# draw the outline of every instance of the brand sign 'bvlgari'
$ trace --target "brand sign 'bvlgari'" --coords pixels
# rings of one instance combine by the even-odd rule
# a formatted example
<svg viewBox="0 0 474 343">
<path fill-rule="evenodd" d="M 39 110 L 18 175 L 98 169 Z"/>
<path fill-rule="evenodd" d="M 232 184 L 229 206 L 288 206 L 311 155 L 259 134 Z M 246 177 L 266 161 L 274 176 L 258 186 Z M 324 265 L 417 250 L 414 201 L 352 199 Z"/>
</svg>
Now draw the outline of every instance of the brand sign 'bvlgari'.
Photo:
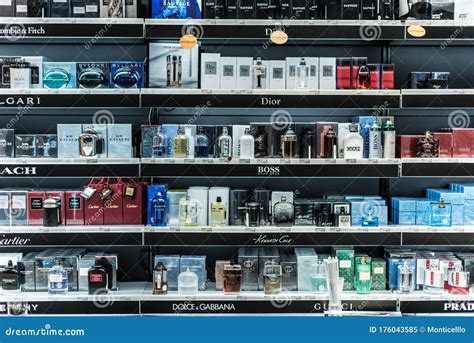
<svg viewBox="0 0 474 343">
<path fill-rule="evenodd" d="M 41 102 L 40 97 L 36 96 L 10 96 L 6 97 L 0 97 L 0 106 L 36 106 L 41 104 Z"/>
<path fill-rule="evenodd" d="M 5 167 L 0 167 L 0 176 L 15 176 L 32 175 L 36 175 L 37 173 L 37 167 L 29 167 L 3 166 Z"/>
<path fill-rule="evenodd" d="M 288 235 L 283 235 L 279 237 L 270 237 L 264 234 L 262 234 L 257 237 L 252 238 L 253 243 L 256 244 L 290 244 L 294 240 Z"/>
</svg>

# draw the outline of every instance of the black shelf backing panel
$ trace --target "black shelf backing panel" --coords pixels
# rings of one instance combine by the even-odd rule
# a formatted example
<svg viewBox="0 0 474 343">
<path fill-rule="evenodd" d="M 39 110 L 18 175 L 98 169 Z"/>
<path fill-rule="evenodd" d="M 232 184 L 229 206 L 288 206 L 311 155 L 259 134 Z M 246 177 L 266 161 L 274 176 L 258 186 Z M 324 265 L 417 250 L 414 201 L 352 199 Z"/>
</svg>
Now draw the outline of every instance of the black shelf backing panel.
<svg viewBox="0 0 474 343">
<path fill-rule="evenodd" d="M 405 108 L 468 108 L 474 108 L 474 96 L 471 94 L 458 94 L 446 95 L 448 94 L 425 95 L 419 94 L 413 95 L 403 94 L 402 97 L 402 107 Z"/>
<path fill-rule="evenodd" d="M 140 301 L 123 301 L 113 300 L 113 296 L 111 295 L 109 300 L 105 295 L 103 302 L 99 299 L 95 301 L 30 301 L 25 303 L 28 309 L 28 315 L 140 315 Z M 7 315 L 8 304 L 4 302 L 0 304 L 0 315 Z"/>
<path fill-rule="evenodd" d="M 105 177 L 107 176 L 115 177 L 139 176 L 139 164 L 101 164 L 97 163 L 83 164 L 23 164 L 25 165 L 20 164 L 0 164 L 1 177 L 22 177 L 26 178 L 39 177 Z"/>
<path fill-rule="evenodd" d="M 455 314 L 474 313 L 474 300 L 462 299 L 461 300 L 429 301 L 420 301 L 410 300 L 412 301 L 402 300 L 400 302 L 400 311 L 404 314 L 428 314 L 432 313 L 447 314 Z"/>
<path fill-rule="evenodd" d="M 463 162 L 455 163 L 421 163 L 402 162 L 401 176 L 404 177 L 474 177 L 474 163 L 461 163 Z"/>
<path fill-rule="evenodd" d="M 436 22 L 432 20 L 431 25 L 422 26 L 426 33 L 421 37 L 416 37 L 410 34 L 409 30 L 408 30 L 410 26 L 407 26 L 406 31 L 406 39 L 409 40 L 419 41 L 434 40 L 443 40 L 447 39 L 451 41 L 454 40 L 472 40 L 474 37 L 474 26 L 455 25 L 449 26 L 442 25 L 436 26 Z"/>
<path fill-rule="evenodd" d="M 134 233 L 128 232 L 111 233 L 101 232 L 53 233 L 49 232 L 27 233 L 20 233 L 6 233 L 0 234 L 0 247 L 12 247 L 35 246 L 99 246 L 103 245 L 108 246 L 120 246 L 118 245 L 135 246 L 142 245 L 142 233 L 138 232 Z M 71 230 L 74 230 L 71 225 Z"/>
<path fill-rule="evenodd" d="M 474 232 L 442 232 L 426 233 L 420 232 L 418 233 L 402 233 L 402 241 L 403 245 L 424 246 L 422 245 L 435 246 L 474 246 Z"/>
</svg>

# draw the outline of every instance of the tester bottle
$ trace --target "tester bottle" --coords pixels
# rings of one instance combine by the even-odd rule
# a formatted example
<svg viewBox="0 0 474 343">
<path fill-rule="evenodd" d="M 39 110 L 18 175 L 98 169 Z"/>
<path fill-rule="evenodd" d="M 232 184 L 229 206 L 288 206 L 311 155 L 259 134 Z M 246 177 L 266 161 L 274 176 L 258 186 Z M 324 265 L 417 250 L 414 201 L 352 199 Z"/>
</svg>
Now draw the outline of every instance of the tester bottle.
<svg viewBox="0 0 474 343">
<path fill-rule="evenodd" d="M 382 148 L 381 144 L 382 142 L 382 138 L 381 136 L 382 132 L 381 128 L 377 122 L 378 121 L 374 121 L 374 123 L 370 129 L 369 138 L 369 158 L 374 159 L 378 159 L 382 158 Z"/>
<path fill-rule="evenodd" d="M 383 158 L 395 158 L 396 138 L 395 128 L 391 120 L 388 120 L 384 126 L 383 129 Z"/>
</svg>

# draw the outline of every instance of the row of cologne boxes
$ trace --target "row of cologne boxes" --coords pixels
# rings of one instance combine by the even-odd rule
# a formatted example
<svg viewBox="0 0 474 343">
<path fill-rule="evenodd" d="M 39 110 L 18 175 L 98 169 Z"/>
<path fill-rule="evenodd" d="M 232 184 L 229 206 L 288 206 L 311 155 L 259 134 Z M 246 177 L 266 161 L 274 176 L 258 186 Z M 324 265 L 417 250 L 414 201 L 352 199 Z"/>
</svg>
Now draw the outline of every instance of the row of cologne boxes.
<svg viewBox="0 0 474 343">
<path fill-rule="evenodd" d="M 141 4 L 138 4 L 137 0 L 121 0 L 117 1 L 95 0 L 10 0 L 0 4 L 0 17 L 33 17 L 37 18 L 44 17 L 69 18 L 67 17 L 80 18 L 137 18 L 141 8 Z M 9 28 L 11 35 L 18 35 L 17 29 L 14 25 Z"/>
<path fill-rule="evenodd" d="M 188 271 L 194 272 L 198 278 L 198 289 L 201 291 L 206 290 L 208 284 L 206 264 L 206 256 L 198 255 L 154 255 L 154 267 L 160 262 L 164 265 L 167 270 L 167 278 L 168 290 L 173 291 L 178 290 L 178 277 L 180 273 Z"/>
<path fill-rule="evenodd" d="M 118 281 L 117 277 L 118 263 L 118 255 L 101 251 L 88 252 L 84 249 L 59 249 L 51 249 L 35 252 L 30 252 L 25 255 L 22 253 L 0 253 L 0 276 L 2 268 L 8 267 L 8 262 L 12 261 L 13 265 L 20 273 L 21 286 L 15 288 L 27 292 L 48 292 L 48 273 L 51 268 L 59 263 L 66 271 L 68 275 L 68 291 L 88 291 L 88 271 L 95 263 L 96 259 L 104 258 L 109 262 L 112 267 L 112 279 L 110 290 L 118 290 Z"/>
<path fill-rule="evenodd" d="M 1 77 L 0 88 L 47 88 L 51 89 L 76 88 L 94 89 L 101 88 L 143 88 L 145 84 L 145 67 L 144 62 L 129 61 L 119 62 L 49 62 L 45 57 L 39 56 L 4 56 L 0 58 Z"/>
<path fill-rule="evenodd" d="M 237 57 L 223 56 L 219 53 L 201 53 L 201 89 L 394 89 L 394 64 L 369 64 L 366 57 L 341 58 L 297 57 L 288 57 L 284 60 L 262 60 L 258 57 L 255 61 L 252 57 Z"/>
</svg>

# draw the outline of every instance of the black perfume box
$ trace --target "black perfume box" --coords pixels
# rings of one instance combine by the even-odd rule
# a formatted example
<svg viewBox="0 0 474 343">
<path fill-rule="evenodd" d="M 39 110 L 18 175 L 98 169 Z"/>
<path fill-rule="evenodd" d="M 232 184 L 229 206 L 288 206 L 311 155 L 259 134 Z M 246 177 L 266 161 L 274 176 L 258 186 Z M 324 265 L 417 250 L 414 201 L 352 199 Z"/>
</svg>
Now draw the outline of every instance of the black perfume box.
<svg viewBox="0 0 474 343">
<path fill-rule="evenodd" d="M 256 19 L 269 19 L 268 14 L 268 8 L 270 0 L 256 0 L 255 4 L 256 10 Z"/>
<path fill-rule="evenodd" d="M 21 57 L 0 57 L 1 80 L 0 84 L 0 88 L 10 88 L 10 65 L 19 61 L 21 61 Z"/>
<path fill-rule="evenodd" d="M 52 17 L 66 18 L 71 17 L 71 4 L 70 0 L 49 0 L 48 6 L 49 10 L 49 16 Z"/>
<path fill-rule="evenodd" d="M 294 199 L 294 225 L 315 225 L 314 211 L 315 207 L 314 204 L 314 200 L 306 199 Z"/>
<path fill-rule="evenodd" d="M 225 19 L 225 0 L 215 0 L 215 4 L 214 11 L 215 19 Z"/>
<path fill-rule="evenodd" d="M 280 264 L 282 268 L 282 286 L 283 290 L 288 291 L 297 291 L 297 261 L 295 255 L 288 255 L 284 254 L 280 256 Z"/>
<path fill-rule="evenodd" d="M 318 227 L 326 227 L 335 225 L 334 220 L 333 208 L 333 204 L 331 201 L 323 200 L 318 200 L 314 202 L 314 211 L 315 225 Z"/>
<path fill-rule="evenodd" d="M 203 8 L 204 16 L 205 19 L 215 19 L 215 10 L 216 0 L 204 0 Z"/>
<path fill-rule="evenodd" d="M 326 19 L 334 20 L 338 20 L 342 19 L 342 0 L 327 0 L 325 4 L 326 14 Z"/>
<path fill-rule="evenodd" d="M 84 88 L 80 84 L 80 80 L 82 75 L 86 72 L 91 70 L 95 70 L 99 72 L 102 77 L 102 81 L 98 88 L 110 88 L 110 64 L 106 62 L 94 62 L 86 63 L 82 62 L 76 64 L 76 71 L 78 86 L 78 88 Z"/>
<path fill-rule="evenodd" d="M 85 17 L 92 18 L 99 18 L 100 16 L 100 0 L 85 0 Z M 127 10 L 129 7 L 130 6 L 127 6 Z"/>
<path fill-rule="evenodd" d="M 273 129 L 270 123 L 250 123 L 250 130 L 255 140 L 255 158 L 273 156 L 273 144 L 272 133 Z"/>
<path fill-rule="evenodd" d="M 342 0 L 342 19 L 349 20 L 358 20 L 359 18 L 359 0 Z"/>
<path fill-rule="evenodd" d="M 57 134 L 49 134 L 47 135 L 36 135 L 35 139 L 36 153 L 36 157 L 48 157 L 55 158 L 58 156 L 57 141 Z"/>
<path fill-rule="evenodd" d="M 24 134 L 20 135 L 15 135 L 15 157 L 36 157 L 36 135 L 33 135 Z"/>
<path fill-rule="evenodd" d="M 276 123 L 275 122 L 272 126 L 270 123 L 272 129 L 271 140 L 271 156 L 276 157 L 282 157 L 282 136 L 291 128 L 294 132 L 296 129 L 296 125 L 293 123 L 286 123 L 282 125 L 280 125 Z"/>
<path fill-rule="evenodd" d="M 378 5 L 377 7 L 378 0 L 361 0 L 360 5 L 360 19 L 365 20 L 373 20 L 377 19 L 378 13 Z"/>
<path fill-rule="evenodd" d="M 282 0 L 279 2 L 278 9 L 278 15 L 279 19 L 290 19 L 292 14 L 291 13 L 291 0 Z"/>
<path fill-rule="evenodd" d="M 256 0 L 239 0 L 238 11 L 238 18 L 241 19 L 255 19 L 256 5 Z"/>
<path fill-rule="evenodd" d="M 394 11 L 395 9 L 393 0 L 378 0 L 378 12 L 377 16 L 381 18 L 379 19 L 386 20 L 391 20 L 395 19 Z"/>
<path fill-rule="evenodd" d="M 29 17 L 28 4 L 29 1 L 27 0 L 16 0 L 15 3 L 15 16 L 18 17 Z"/>
<path fill-rule="evenodd" d="M 14 131 L 13 129 L 0 129 L 0 157 L 14 157 L 14 153 L 15 149 L 14 148 L 15 144 Z"/>
<path fill-rule="evenodd" d="M 426 89 L 430 86 L 428 86 L 428 81 L 431 77 L 431 73 L 429 72 L 411 72 L 409 75 L 409 79 L 410 89 Z"/>
<path fill-rule="evenodd" d="M 292 19 L 296 19 L 299 20 L 304 19 L 308 19 L 308 16 L 310 4 L 310 0 L 292 0 L 291 5 L 292 3 Z"/>
<path fill-rule="evenodd" d="M 435 20 L 453 20 L 454 18 L 455 6 L 455 1 L 453 0 L 449 1 L 443 0 L 445 1 L 434 0 L 432 2 L 431 0 L 432 12 L 432 19 Z"/>
<path fill-rule="evenodd" d="M 237 19 L 238 17 L 238 0 L 226 0 L 225 3 L 225 19 Z"/>
<path fill-rule="evenodd" d="M 203 128 L 204 134 L 207 136 L 209 144 L 209 158 L 212 158 L 216 156 L 216 146 L 213 142 L 217 141 L 216 140 L 216 133 L 215 126 L 213 125 L 198 125 L 196 128 L 196 135 L 199 131 L 199 128 Z"/>
<path fill-rule="evenodd" d="M 86 9 L 86 7 L 85 0 L 71 0 L 71 8 L 72 6 L 71 16 L 77 18 L 81 18 L 85 17 Z"/>
<path fill-rule="evenodd" d="M 301 158 L 316 158 L 317 154 L 316 128 L 316 123 L 295 123 L 295 132 L 298 137 L 298 156 Z"/>
<path fill-rule="evenodd" d="M 14 17 L 15 15 L 15 9 L 14 0 L 8 0 L 6 1 L 2 1 L 2 3 L 0 5 L 0 17 Z"/>
</svg>

